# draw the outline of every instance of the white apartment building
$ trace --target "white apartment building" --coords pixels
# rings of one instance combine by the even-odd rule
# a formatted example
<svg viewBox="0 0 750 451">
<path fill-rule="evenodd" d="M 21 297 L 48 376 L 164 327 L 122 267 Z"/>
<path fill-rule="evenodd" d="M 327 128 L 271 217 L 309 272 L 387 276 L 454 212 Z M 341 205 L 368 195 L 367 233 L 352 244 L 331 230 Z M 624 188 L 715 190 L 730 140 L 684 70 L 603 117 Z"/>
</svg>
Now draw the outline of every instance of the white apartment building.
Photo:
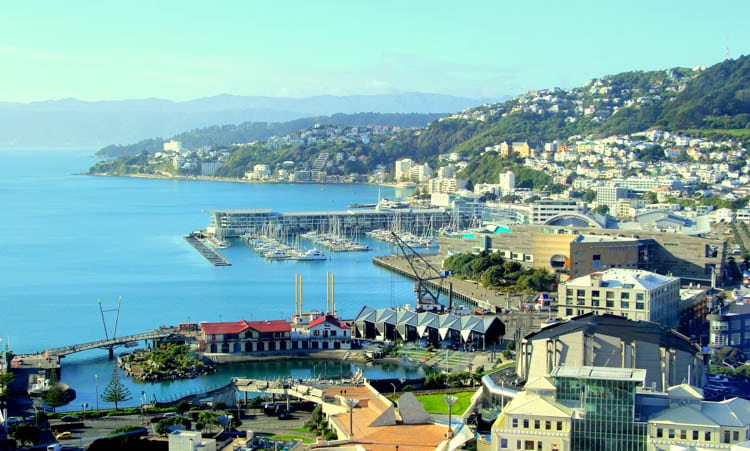
<svg viewBox="0 0 750 451">
<path fill-rule="evenodd" d="M 163 150 L 166 151 L 174 151 L 178 152 L 182 150 L 181 143 L 180 141 L 172 140 L 163 143 Z"/>
<path fill-rule="evenodd" d="M 499 175 L 499 183 L 501 191 L 503 195 L 507 195 L 511 193 L 515 190 L 515 176 L 512 171 L 508 171 Z"/>
<path fill-rule="evenodd" d="M 531 204 L 531 224 L 544 224 L 550 219 L 561 214 L 582 214 L 586 211 L 582 204 L 574 200 L 541 200 Z"/>
<path fill-rule="evenodd" d="M 628 199 L 630 190 L 622 187 L 611 185 L 599 186 L 596 191 L 596 201 L 598 205 L 605 205 L 609 207 L 609 211 L 613 214 L 617 212 L 619 200 Z"/>
<path fill-rule="evenodd" d="M 430 179 L 433 175 L 433 171 L 431 167 L 426 163 L 423 164 L 413 165 L 411 169 L 411 173 L 410 180 L 415 182 L 422 183 Z"/>
<path fill-rule="evenodd" d="M 600 314 L 608 313 L 630 319 L 654 322 L 674 329 L 679 326 L 680 278 L 657 274 L 642 270 L 616 268 L 590 274 L 560 284 L 558 289 L 559 303 L 562 315 L 571 317 L 591 312 Z"/>
<path fill-rule="evenodd" d="M 397 160 L 395 163 L 395 179 L 398 183 L 398 181 L 411 181 L 412 173 L 412 169 L 414 165 L 413 160 L 407 158 L 405 159 Z"/>
</svg>

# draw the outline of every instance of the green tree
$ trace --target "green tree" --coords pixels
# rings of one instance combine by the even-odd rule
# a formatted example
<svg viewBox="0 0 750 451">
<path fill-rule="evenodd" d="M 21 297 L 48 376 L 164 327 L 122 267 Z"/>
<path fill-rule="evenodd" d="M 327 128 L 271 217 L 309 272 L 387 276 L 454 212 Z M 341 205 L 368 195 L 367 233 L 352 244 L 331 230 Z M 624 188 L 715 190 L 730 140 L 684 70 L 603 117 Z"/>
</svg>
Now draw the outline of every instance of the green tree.
<svg viewBox="0 0 750 451">
<path fill-rule="evenodd" d="M 208 410 L 200 412 L 196 426 L 197 427 L 202 430 L 208 430 L 208 432 L 212 432 L 215 426 L 221 425 L 220 424 L 217 414 L 213 411 Z"/>
<path fill-rule="evenodd" d="M 108 384 L 105 388 L 100 398 L 106 402 L 110 402 L 115 404 L 115 409 L 118 410 L 118 403 L 130 400 L 132 396 L 128 388 L 121 383 L 117 367 L 113 368 L 112 376 Z"/>
<path fill-rule="evenodd" d="M 65 404 L 66 404 L 65 392 L 63 388 L 60 383 L 56 382 L 51 382 L 47 390 L 44 395 L 44 401 L 48 406 L 53 408 L 53 410 Z"/>
<path fill-rule="evenodd" d="M 169 432 L 169 428 L 172 426 L 179 425 L 183 426 L 187 429 L 190 429 L 191 425 L 191 421 L 189 419 L 182 417 L 173 417 L 169 418 L 164 418 L 158 421 L 154 427 L 155 432 L 160 435 L 165 435 Z"/>
<path fill-rule="evenodd" d="M 745 363 L 746 357 L 742 351 L 736 348 L 729 347 L 725 347 L 713 352 L 712 358 L 712 362 L 717 365 L 721 365 L 725 364 L 733 367 Z"/>
<path fill-rule="evenodd" d="M 592 213 L 605 215 L 609 213 L 609 206 L 607 205 L 598 205 L 598 206 L 593 209 L 592 208 Z"/>
<path fill-rule="evenodd" d="M 5 372 L 0 372 L 0 396 L 4 395 L 6 390 L 10 387 L 14 380 L 14 374 L 9 371 Z"/>
<path fill-rule="evenodd" d="M 181 415 L 190 410 L 191 405 L 187 401 L 181 400 L 175 407 L 176 412 Z"/>
<path fill-rule="evenodd" d="M 16 441 L 20 443 L 21 446 L 30 445 L 34 444 L 39 439 L 40 430 L 37 426 L 28 422 L 23 422 L 12 425 L 10 429 L 10 433 Z"/>
<path fill-rule="evenodd" d="M 485 287 L 496 286 L 500 286 L 504 282 L 504 278 L 505 272 L 501 266 L 496 265 L 489 268 L 484 271 L 481 277 L 481 282 Z"/>
</svg>

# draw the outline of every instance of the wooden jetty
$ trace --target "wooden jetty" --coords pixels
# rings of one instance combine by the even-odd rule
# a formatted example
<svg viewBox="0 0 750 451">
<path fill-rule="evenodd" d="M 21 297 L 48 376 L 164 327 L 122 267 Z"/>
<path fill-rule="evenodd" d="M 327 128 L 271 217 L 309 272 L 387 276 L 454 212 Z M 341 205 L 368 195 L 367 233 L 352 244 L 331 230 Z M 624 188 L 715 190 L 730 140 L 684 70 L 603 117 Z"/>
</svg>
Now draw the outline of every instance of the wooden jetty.
<svg viewBox="0 0 750 451">
<path fill-rule="evenodd" d="M 231 266 L 231 263 L 220 254 L 212 248 L 206 245 L 202 241 L 192 234 L 185 236 L 185 240 L 190 244 L 214 266 Z"/>
</svg>

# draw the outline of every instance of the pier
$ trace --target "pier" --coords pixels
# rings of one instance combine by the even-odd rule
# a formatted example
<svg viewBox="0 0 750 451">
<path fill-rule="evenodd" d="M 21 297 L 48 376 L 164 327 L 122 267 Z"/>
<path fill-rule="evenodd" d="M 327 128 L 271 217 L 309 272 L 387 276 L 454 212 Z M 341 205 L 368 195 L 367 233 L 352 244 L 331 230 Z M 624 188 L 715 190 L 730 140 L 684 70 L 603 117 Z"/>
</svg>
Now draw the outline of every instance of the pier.
<svg viewBox="0 0 750 451">
<path fill-rule="evenodd" d="M 193 234 L 189 234 L 191 235 L 185 236 L 185 240 L 190 244 L 214 266 L 231 266 L 231 263 L 211 247 L 207 246 Z"/>
</svg>

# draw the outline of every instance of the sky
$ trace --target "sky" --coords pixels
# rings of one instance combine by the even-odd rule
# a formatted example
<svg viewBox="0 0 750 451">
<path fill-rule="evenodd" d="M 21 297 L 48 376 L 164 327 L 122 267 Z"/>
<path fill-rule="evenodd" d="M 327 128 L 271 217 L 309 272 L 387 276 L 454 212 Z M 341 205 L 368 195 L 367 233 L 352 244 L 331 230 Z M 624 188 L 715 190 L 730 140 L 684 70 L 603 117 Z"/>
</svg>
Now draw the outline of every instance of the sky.
<svg viewBox="0 0 750 451">
<path fill-rule="evenodd" d="M 306 97 L 318 95 L 360 95 L 428 92 L 475 98 L 498 98 L 535 89 L 579 86 L 589 79 L 631 70 L 656 70 L 674 67 L 710 66 L 724 60 L 728 47 L 732 59 L 750 52 L 750 1 L 660 0 L 597 1 L 471 0 L 463 1 L 421 0 L 228 0 L 220 1 L 120 0 L 39 0 L 4 4 L 0 16 L 0 101 L 23 102 L 68 98 L 96 101 L 155 97 L 181 101 L 221 94 L 284 97 Z"/>
</svg>

